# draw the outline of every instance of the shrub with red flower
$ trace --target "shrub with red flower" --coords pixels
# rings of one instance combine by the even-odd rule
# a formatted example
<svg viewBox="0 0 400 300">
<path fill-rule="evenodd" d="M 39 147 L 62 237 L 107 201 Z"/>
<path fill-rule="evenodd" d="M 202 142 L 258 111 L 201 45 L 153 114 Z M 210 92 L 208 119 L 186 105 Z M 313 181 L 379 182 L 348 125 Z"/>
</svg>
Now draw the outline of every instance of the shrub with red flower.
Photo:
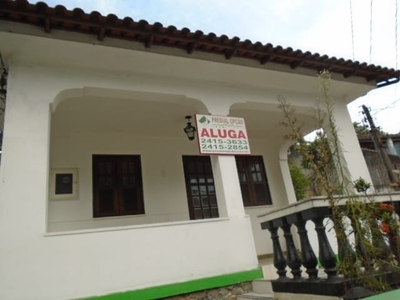
<svg viewBox="0 0 400 300">
<path fill-rule="evenodd" d="M 381 227 L 382 231 L 388 235 L 391 235 L 391 232 L 389 224 L 387 222 L 383 221 L 381 225 Z"/>
<path fill-rule="evenodd" d="M 394 221 L 393 217 L 393 213 L 395 209 L 393 205 L 392 204 L 380 203 L 377 212 L 377 216 L 382 220 L 381 227 L 382 232 L 386 234 L 389 238 L 393 239 L 397 238 L 397 227 Z"/>
<path fill-rule="evenodd" d="M 394 209 L 394 205 L 390 204 L 382 203 L 380 203 L 380 209 L 384 212 L 393 212 L 395 208 Z"/>
</svg>

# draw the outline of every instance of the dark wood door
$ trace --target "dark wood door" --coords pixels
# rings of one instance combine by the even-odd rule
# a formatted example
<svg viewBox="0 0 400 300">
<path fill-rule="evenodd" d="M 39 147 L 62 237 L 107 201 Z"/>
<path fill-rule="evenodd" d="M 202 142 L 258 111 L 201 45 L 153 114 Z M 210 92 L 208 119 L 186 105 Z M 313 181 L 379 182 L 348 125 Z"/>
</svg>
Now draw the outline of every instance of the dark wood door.
<svg viewBox="0 0 400 300">
<path fill-rule="evenodd" d="M 187 193 L 189 211 L 191 219 L 195 219 L 218 218 L 219 216 L 217 201 L 212 170 L 210 158 L 209 156 L 183 156 L 183 162 Z"/>
</svg>

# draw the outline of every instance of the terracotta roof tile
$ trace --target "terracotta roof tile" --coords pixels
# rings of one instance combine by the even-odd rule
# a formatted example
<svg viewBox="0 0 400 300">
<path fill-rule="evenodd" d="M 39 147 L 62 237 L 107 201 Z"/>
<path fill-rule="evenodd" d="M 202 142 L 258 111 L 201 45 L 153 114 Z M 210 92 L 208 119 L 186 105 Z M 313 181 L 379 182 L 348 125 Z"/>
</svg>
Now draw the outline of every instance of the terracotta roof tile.
<svg viewBox="0 0 400 300">
<path fill-rule="evenodd" d="M 96 11 L 87 14 L 80 8 L 69 10 L 61 5 L 50 7 L 45 3 L 30 4 L 25 0 L 0 0 L 0 20 L 16 22 L 42 27 L 48 34 L 53 29 L 65 30 L 94 35 L 101 41 L 108 37 L 118 38 L 142 43 L 148 48 L 157 45 L 182 49 L 190 54 L 196 51 L 201 51 L 224 56 L 226 60 L 236 57 L 257 61 L 261 64 L 273 63 L 289 65 L 293 70 L 299 67 L 320 71 L 326 69 L 336 73 L 340 73 L 346 78 L 353 76 L 363 77 L 368 81 L 380 82 L 399 77 L 400 71 L 352 61 L 320 54 L 316 53 L 304 52 L 290 48 L 285 48 L 268 43 L 264 45 L 259 42 L 253 42 L 249 40 L 242 41 L 237 37 L 230 38 L 225 35 L 218 36 L 214 33 L 205 34 L 200 30 L 193 32 L 187 28 L 178 29 L 174 26 L 165 27 L 159 22 L 151 24 L 144 20 L 135 21 L 129 17 L 122 19 L 113 14 L 105 16 Z"/>
</svg>

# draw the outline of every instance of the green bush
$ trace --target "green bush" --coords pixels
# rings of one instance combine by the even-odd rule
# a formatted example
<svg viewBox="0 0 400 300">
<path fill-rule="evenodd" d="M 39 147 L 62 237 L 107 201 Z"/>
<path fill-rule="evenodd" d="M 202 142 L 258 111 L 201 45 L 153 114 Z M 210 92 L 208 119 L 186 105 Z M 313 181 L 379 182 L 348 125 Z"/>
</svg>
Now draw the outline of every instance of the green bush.
<svg viewBox="0 0 400 300">
<path fill-rule="evenodd" d="M 301 168 L 293 164 L 290 164 L 290 172 L 294 188 L 297 201 L 304 199 L 306 197 L 308 188 L 311 182 L 309 178 L 305 175 L 302 173 Z"/>
</svg>

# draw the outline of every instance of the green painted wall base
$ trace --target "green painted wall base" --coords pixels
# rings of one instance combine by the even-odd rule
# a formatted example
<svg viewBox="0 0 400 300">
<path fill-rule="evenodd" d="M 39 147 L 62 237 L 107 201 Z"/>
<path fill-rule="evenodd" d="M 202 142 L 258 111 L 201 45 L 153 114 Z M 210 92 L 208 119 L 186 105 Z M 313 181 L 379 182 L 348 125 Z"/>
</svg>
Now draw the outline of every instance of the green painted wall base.
<svg viewBox="0 0 400 300">
<path fill-rule="evenodd" d="M 200 279 L 191 281 L 166 285 L 148 288 L 144 289 L 113 294 L 108 295 L 91 297 L 82 299 L 83 300 L 131 300 L 135 299 L 146 300 L 156 299 L 203 290 L 226 286 L 262 278 L 263 274 L 261 268 L 257 268 L 257 269 L 235 273 Z"/>
<path fill-rule="evenodd" d="M 395 290 L 384 293 L 377 295 L 365 298 L 365 300 L 391 300 L 400 299 L 400 289 L 396 290 Z"/>
</svg>

